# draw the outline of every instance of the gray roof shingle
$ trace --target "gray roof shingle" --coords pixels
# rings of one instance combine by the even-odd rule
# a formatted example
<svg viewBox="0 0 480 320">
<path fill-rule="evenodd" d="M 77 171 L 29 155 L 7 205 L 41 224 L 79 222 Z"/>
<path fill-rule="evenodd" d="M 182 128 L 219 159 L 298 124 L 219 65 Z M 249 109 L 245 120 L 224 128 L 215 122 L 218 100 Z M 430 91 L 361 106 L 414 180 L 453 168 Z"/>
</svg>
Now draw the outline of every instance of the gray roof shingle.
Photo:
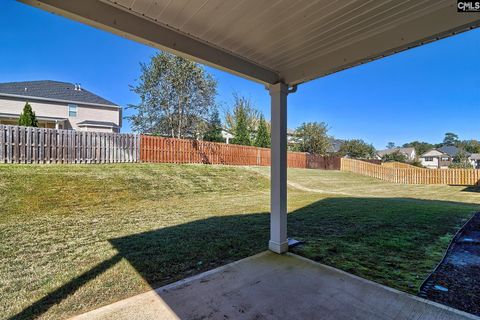
<svg viewBox="0 0 480 320">
<path fill-rule="evenodd" d="M 58 100 L 63 100 L 72 102 L 76 102 L 88 104 L 98 104 L 116 106 L 116 104 L 93 93 L 83 88 L 80 90 L 75 90 L 75 84 L 71 83 L 48 80 L 41 80 L 37 81 L 12 82 L 4 83 L 0 83 L 0 94 L 15 95 L 27 97 Z"/>
<path fill-rule="evenodd" d="M 462 150 L 455 146 L 443 146 L 439 148 L 437 148 L 437 150 L 446 154 L 452 157 L 454 157 Z M 471 154 L 467 153 L 465 154 L 469 155 Z"/>
<path fill-rule="evenodd" d="M 406 148 L 400 147 L 396 147 L 391 149 L 381 150 L 377 151 L 377 154 L 381 157 L 385 156 L 383 155 L 388 155 L 397 152 L 399 152 L 409 157 L 410 157 L 415 150 L 413 147 L 404 147 Z"/>
<path fill-rule="evenodd" d="M 470 155 L 470 159 L 475 160 L 480 160 L 480 153 L 473 153 Z"/>
</svg>

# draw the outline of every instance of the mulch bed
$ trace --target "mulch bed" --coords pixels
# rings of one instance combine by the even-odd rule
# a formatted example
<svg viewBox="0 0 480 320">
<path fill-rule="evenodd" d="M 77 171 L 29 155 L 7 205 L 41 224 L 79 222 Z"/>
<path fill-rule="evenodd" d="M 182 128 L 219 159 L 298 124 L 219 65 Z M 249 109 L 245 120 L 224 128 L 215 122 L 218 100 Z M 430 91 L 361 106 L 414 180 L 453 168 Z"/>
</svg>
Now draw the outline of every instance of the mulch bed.
<svg viewBox="0 0 480 320">
<path fill-rule="evenodd" d="M 434 272 L 429 276 L 420 289 L 419 296 L 475 315 L 480 316 L 480 213 L 476 213 L 474 217 L 466 224 L 453 240 L 444 259 Z"/>
</svg>

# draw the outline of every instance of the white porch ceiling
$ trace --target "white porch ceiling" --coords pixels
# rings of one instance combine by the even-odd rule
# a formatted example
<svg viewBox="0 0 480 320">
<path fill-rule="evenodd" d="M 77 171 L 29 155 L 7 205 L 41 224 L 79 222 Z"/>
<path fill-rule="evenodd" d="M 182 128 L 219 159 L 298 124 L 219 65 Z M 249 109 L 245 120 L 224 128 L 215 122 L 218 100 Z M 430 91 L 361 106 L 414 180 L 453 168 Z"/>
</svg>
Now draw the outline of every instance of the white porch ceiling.
<svg viewBox="0 0 480 320">
<path fill-rule="evenodd" d="M 480 13 L 457 13 L 456 0 L 283 0 L 74 0 L 19 0 L 21 1 L 165 50 L 265 83 L 285 82 L 291 85 L 300 83 L 457 33 L 480 26 Z"/>
</svg>

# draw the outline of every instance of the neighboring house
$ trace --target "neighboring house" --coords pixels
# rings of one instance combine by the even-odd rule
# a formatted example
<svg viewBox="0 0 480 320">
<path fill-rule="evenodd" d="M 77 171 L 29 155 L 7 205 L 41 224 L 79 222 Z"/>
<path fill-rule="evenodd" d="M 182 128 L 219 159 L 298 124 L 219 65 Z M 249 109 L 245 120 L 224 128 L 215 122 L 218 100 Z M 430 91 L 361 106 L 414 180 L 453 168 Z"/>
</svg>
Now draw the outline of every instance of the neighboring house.
<svg viewBox="0 0 480 320">
<path fill-rule="evenodd" d="M 396 152 L 398 152 L 406 156 L 406 157 L 408 161 L 414 161 L 417 157 L 416 153 L 415 148 L 411 147 L 408 147 L 404 148 L 394 148 L 383 150 L 377 151 L 377 152 L 376 156 L 378 160 L 380 160 L 386 155 L 392 154 Z"/>
<path fill-rule="evenodd" d="M 452 160 L 449 155 L 436 149 L 432 149 L 421 155 L 419 159 L 421 163 L 424 167 L 432 169 L 447 168 L 451 164 Z"/>
<path fill-rule="evenodd" d="M 330 138 L 330 146 L 327 150 L 328 153 L 333 154 L 337 153 L 339 152 L 341 147 L 344 143 L 345 141 L 340 139 Z"/>
<path fill-rule="evenodd" d="M 475 169 L 480 169 L 480 153 L 474 153 L 469 156 L 470 163 L 471 162 Z"/>
<path fill-rule="evenodd" d="M 295 138 L 296 132 L 294 129 L 291 129 L 287 128 L 287 145 L 292 146 L 293 146 L 297 144 L 297 142 Z"/>
<path fill-rule="evenodd" d="M 16 125 L 26 102 L 30 104 L 37 117 L 39 127 L 62 129 L 107 132 L 119 132 L 122 124 L 122 111 L 121 107 L 83 88 L 78 84 L 46 80 L 35 81 L 0 83 L 0 124 Z"/>
<path fill-rule="evenodd" d="M 419 159 L 424 167 L 435 169 L 447 169 L 453 161 L 454 157 L 462 150 L 454 146 L 443 146 L 439 148 L 432 149 L 421 155 Z M 468 152 L 467 156 L 471 156 Z"/>
<path fill-rule="evenodd" d="M 222 136 L 225 141 L 226 144 L 229 144 L 231 139 L 235 138 L 234 137 L 233 134 L 226 130 L 227 129 L 222 129 L 222 133 L 221 131 Z"/>
</svg>

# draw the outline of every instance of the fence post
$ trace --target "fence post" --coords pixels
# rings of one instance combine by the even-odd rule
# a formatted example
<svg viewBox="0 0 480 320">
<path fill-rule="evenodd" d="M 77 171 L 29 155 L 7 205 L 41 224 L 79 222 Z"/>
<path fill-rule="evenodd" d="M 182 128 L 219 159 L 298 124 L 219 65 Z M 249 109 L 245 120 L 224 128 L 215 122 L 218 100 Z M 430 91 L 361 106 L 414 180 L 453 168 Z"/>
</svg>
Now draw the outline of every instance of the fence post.
<svg viewBox="0 0 480 320">
<path fill-rule="evenodd" d="M 0 124 L 0 163 L 4 163 L 5 161 L 5 148 L 6 144 L 5 137 L 5 126 Z"/>
</svg>

